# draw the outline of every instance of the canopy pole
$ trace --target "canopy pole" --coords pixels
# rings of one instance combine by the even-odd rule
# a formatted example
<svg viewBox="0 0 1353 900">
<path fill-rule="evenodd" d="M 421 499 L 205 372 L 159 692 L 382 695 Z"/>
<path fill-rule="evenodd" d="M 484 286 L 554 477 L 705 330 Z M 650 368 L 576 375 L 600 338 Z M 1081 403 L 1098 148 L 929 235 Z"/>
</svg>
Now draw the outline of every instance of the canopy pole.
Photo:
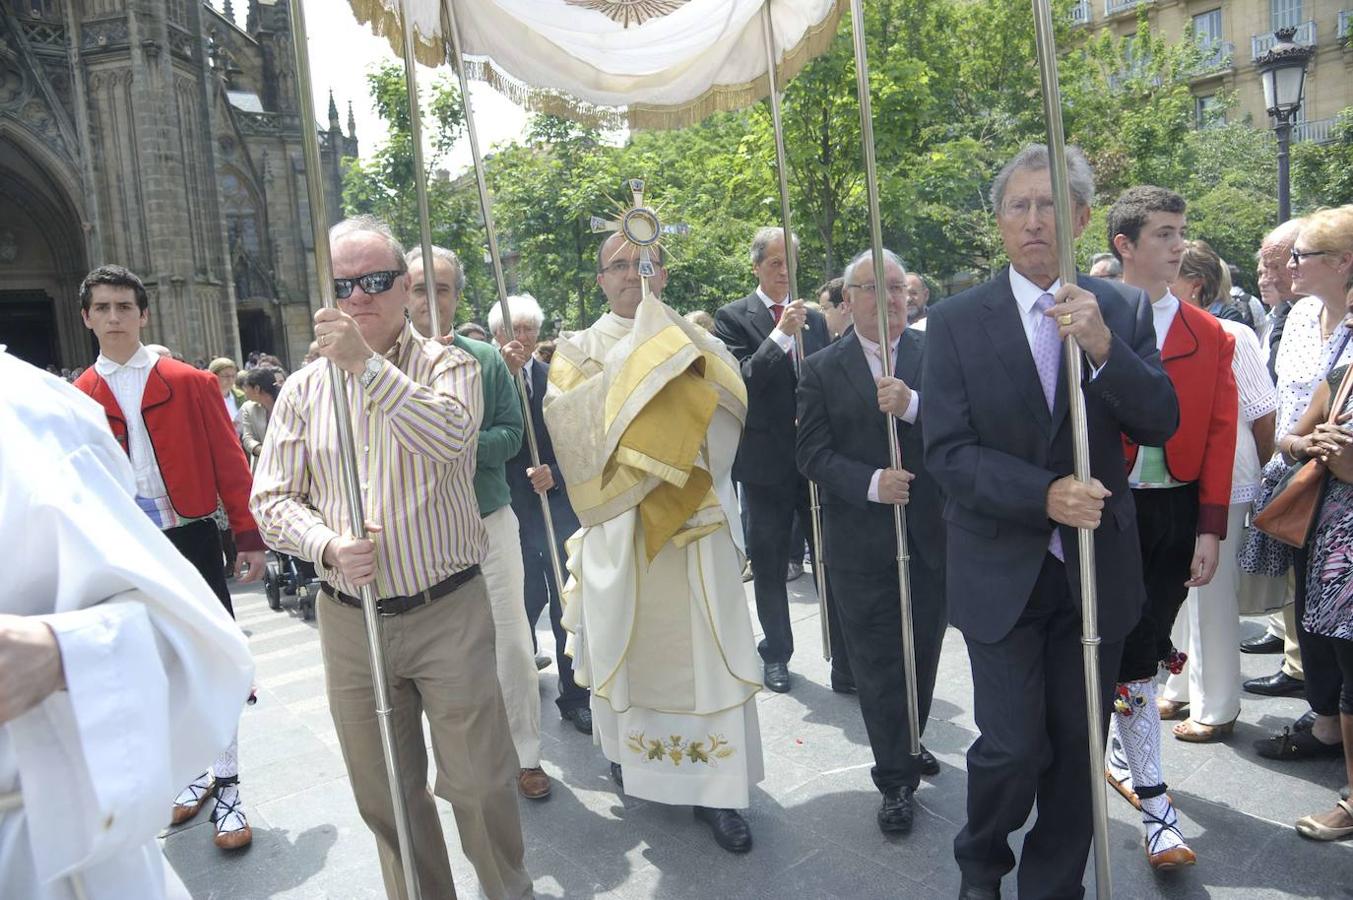
<svg viewBox="0 0 1353 900">
<path fill-rule="evenodd" d="M 423 262 L 423 279 L 430 319 L 431 338 L 443 337 L 436 289 L 435 268 L 432 252 L 429 200 L 423 153 L 422 126 L 416 69 L 414 26 L 408 8 L 408 0 L 401 0 L 401 16 L 403 28 L 403 61 L 410 120 L 414 177 L 420 229 L 420 240 Z M 454 326 L 454 322 L 447 323 L 448 333 Z"/>
<path fill-rule="evenodd" d="M 863 1 L 852 0 L 851 6 L 854 52 L 870 224 L 872 259 L 875 278 L 875 298 L 881 371 L 890 374 L 893 370 L 889 349 L 888 310 L 889 294 L 886 281 L 875 145 L 873 131 Z M 909 572 L 909 554 L 905 508 L 894 503 L 893 513 L 901 620 L 901 635 L 909 736 L 909 752 L 913 757 L 920 754 L 919 719 L 914 631 Z M 893 469 L 901 469 L 901 456 L 897 430 L 891 414 L 884 413 L 890 464 Z"/>
<path fill-rule="evenodd" d="M 301 0 L 288 2 L 297 76 L 302 140 L 315 256 L 315 273 L 323 307 L 336 308 L 329 238 L 327 231 L 328 214 L 323 184 L 303 7 Z M 377 718 L 407 893 L 414 900 L 421 898 L 415 862 L 410 818 L 404 798 L 388 684 L 381 625 L 372 584 L 359 589 L 365 625 Z M 351 534 L 360 540 L 367 537 L 345 374 L 330 360 L 327 365 L 338 431 L 341 471 Z"/>
<path fill-rule="evenodd" d="M 451 40 L 453 64 L 458 76 L 465 114 L 468 138 L 472 155 L 478 194 L 504 327 L 510 335 L 514 331 L 504 273 L 500 256 L 491 200 L 487 187 L 485 172 L 455 9 L 456 0 L 443 0 L 441 6 L 444 19 L 444 30 Z M 565 582 L 556 539 L 549 499 L 546 493 L 538 493 L 546 535 L 550 561 L 557 592 L 562 595 Z M 524 430 L 533 469 L 540 466 L 539 444 L 530 410 L 525 379 L 526 365 L 516 373 L 515 381 L 523 413 Z"/>
<path fill-rule="evenodd" d="M 1096 564 L 1093 529 L 1078 528 L 1078 540 L 1082 610 L 1082 638 L 1087 727 L 1089 770 L 1093 818 L 1096 896 L 1101 900 L 1111 897 L 1107 809 L 1103 763 L 1105 748 L 1101 701 Z M 1049 166 L 1054 205 L 1060 278 L 1062 285 L 1077 284 L 1073 239 L 1073 223 L 1053 21 L 1048 0 L 1033 0 L 1035 36 L 1049 149 Z M 1070 404 L 1075 476 L 1083 484 L 1093 479 L 1089 455 L 1087 416 L 1082 383 L 1082 353 L 1073 336 L 1064 340 L 1064 366 Z"/>
<path fill-rule="evenodd" d="M 767 0 L 762 12 L 764 45 L 767 58 L 770 107 L 773 127 L 780 203 L 789 283 L 789 301 L 793 303 L 797 299 L 797 255 L 792 227 L 787 172 L 787 155 L 784 137 L 781 110 L 781 99 L 776 68 L 777 63 L 771 13 L 771 0 Z M 817 484 L 812 479 L 808 481 L 813 549 L 813 572 L 818 599 L 823 659 L 831 661 L 830 627 L 822 536 L 820 497 Z M 795 353 L 792 360 L 797 374 L 805 354 L 804 337 L 801 330 L 795 334 Z"/>
</svg>

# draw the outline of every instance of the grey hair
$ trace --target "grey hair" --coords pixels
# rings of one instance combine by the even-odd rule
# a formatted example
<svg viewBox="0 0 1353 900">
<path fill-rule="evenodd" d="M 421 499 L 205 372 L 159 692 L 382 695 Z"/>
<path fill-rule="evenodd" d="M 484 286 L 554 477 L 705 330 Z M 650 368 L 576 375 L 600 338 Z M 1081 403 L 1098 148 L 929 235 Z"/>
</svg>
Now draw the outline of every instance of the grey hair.
<svg viewBox="0 0 1353 900">
<path fill-rule="evenodd" d="M 750 250 L 751 261 L 754 266 L 759 265 L 765 258 L 768 248 L 773 241 L 783 239 L 784 230 L 780 227 L 772 226 L 766 226 L 758 229 L 753 238 Z M 797 232 L 794 236 L 794 248 L 796 255 L 799 250 L 799 240 Z"/>
<path fill-rule="evenodd" d="M 434 261 L 442 261 L 452 266 L 455 273 L 455 291 L 458 298 L 462 296 L 466 282 L 466 274 L 457 254 L 453 251 L 439 246 L 433 245 L 430 250 Z M 411 267 L 414 262 L 422 260 L 423 254 L 421 247 L 415 247 L 405 254 L 406 265 Z"/>
<path fill-rule="evenodd" d="M 1090 269 L 1102 262 L 1108 262 L 1108 275 L 1122 277 L 1122 263 L 1112 253 L 1104 252 L 1093 254 L 1090 261 Z"/>
<path fill-rule="evenodd" d="M 851 277 L 857 268 L 865 262 L 872 262 L 872 249 L 868 249 L 856 255 L 846 266 L 843 272 L 843 278 L 847 289 L 855 285 Z M 884 247 L 882 252 L 886 261 L 894 264 L 900 268 L 904 274 L 909 274 L 905 264 L 897 254 Z"/>
<path fill-rule="evenodd" d="M 1031 144 L 1026 146 L 1000 170 L 993 183 L 990 196 L 993 209 L 999 211 L 1002 205 L 1008 180 L 1015 171 L 1020 169 L 1045 171 L 1050 168 L 1048 147 L 1043 144 Z M 1087 208 L 1093 203 L 1095 190 L 1093 172 L 1085 155 L 1077 146 L 1069 145 L 1065 148 L 1070 193 L 1074 204 Z"/>
<path fill-rule="evenodd" d="M 404 248 L 401 242 L 395 237 L 388 224 L 375 216 L 363 214 L 345 219 L 332 226 L 329 232 L 329 238 L 331 246 L 342 238 L 363 233 L 376 235 L 386 243 L 395 258 L 398 271 L 402 273 L 407 271 Z"/>
<path fill-rule="evenodd" d="M 536 299 L 530 293 L 509 296 L 508 300 L 514 324 L 520 323 L 533 325 L 538 331 L 543 324 L 544 317 L 543 312 Z M 491 334 L 496 336 L 503 328 L 502 304 L 495 302 L 489 310 L 488 320 L 489 330 Z"/>
</svg>

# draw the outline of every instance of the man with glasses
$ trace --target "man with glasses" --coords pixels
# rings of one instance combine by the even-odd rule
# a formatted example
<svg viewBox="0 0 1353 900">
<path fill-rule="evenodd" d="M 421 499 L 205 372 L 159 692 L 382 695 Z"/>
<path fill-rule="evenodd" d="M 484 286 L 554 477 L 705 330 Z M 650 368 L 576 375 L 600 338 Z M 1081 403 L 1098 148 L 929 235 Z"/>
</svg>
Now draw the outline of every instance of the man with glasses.
<svg viewBox="0 0 1353 900">
<path fill-rule="evenodd" d="M 803 298 L 789 303 L 789 279 L 783 228 L 763 227 L 754 235 L 749 256 L 759 284 L 752 293 L 717 310 L 715 334 L 738 360 L 747 389 L 748 407 L 744 431 L 733 470 L 733 478 L 741 484 L 747 515 L 747 553 L 751 563 L 757 612 L 764 636 L 758 647 L 763 663 L 766 688 L 783 693 L 790 689 L 788 664 L 794 649 L 785 579 L 791 555 L 802 547 L 791 547 L 791 533 L 796 511 L 803 524 L 811 521 L 807 482 L 796 468 L 793 450 L 796 438 L 795 393 L 800 362 L 795 336 L 802 335 L 804 355 L 811 355 L 832 341 L 824 314 L 806 308 Z M 855 692 L 846 652 L 830 611 L 833 690 Z"/>
<path fill-rule="evenodd" d="M 427 763 L 421 720 L 426 712 L 437 769 L 436 793 L 453 804 L 463 850 L 476 869 L 484 893 L 491 898 L 530 897 L 533 885 L 525 870 L 516 795 L 519 768 L 498 680 L 483 674 L 495 671 L 493 615 L 480 567 L 489 548 L 472 484 L 483 401 L 479 368 L 471 355 L 417 334 L 405 317 L 411 287 L 403 250 L 383 222 L 362 216 L 336 224 L 329 234 L 338 307 L 315 312 L 316 339 L 327 365 L 310 366 L 287 379 L 280 393 L 257 466 L 251 504 L 270 547 L 314 562 L 323 585 L 316 607 L 328 699 L 358 810 L 376 837 L 387 895 L 402 896 L 402 867 L 375 706 L 363 611 L 357 593 L 368 584 L 378 599 L 399 759 L 423 895 L 450 898 L 455 892 L 438 812 L 426 784 Z M 339 367 L 346 382 L 368 538 L 351 535 L 328 365 Z"/>
<path fill-rule="evenodd" d="M 991 199 L 1005 251 L 1012 262 L 990 281 L 948 299 L 930 313 L 923 370 L 926 466 L 946 495 L 949 619 L 965 637 L 974 684 L 974 716 L 980 735 L 968 752 L 967 822 L 954 841 L 962 878 L 961 899 L 995 900 L 1002 877 L 1016 865 L 1008 837 L 1023 826 L 1037 803 L 1038 815 L 1023 844 L 1016 891 L 1020 897 L 1079 897 L 1092 834 L 1085 686 L 1082 671 L 1078 528 L 1094 529 L 1100 637 L 1100 701 L 1105 718 L 1094 724 L 1102 748 L 1124 639 L 1136 624 L 1145 600 L 1135 514 L 1127 487 L 1121 434 L 1148 446 L 1162 446 L 1177 426 L 1178 404 L 1157 352 L 1149 304 L 1142 290 L 1087 277 L 1062 286 L 1047 147 L 1031 144 L 1005 165 L 994 181 Z M 1074 477 L 1072 424 L 1062 361 L 1068 336 L 1086 357 L 1084 386 L 1092 479 L 1084 485 Z M 1086 227 L 1094 190 L 1093 175 L 1082 152 L 1066 148 L 1075 237 Z"/>
<path fill-rule="evenodd" d="M 668 307 L 660 299 L 668 275 L 656 247 L 645 300 L 638 248 L 617 232 L 600 246 L 597 280 L 611 308 L 586 330 L 561 335 L 551 362 L 544 416 L 580 529 L 571 539 L 563 617 L 578 683 L 590 687 L 593 733 L 625 794 L 659 803 L 691 805 L 722 848 L 736 854 L 752 849 L 751 829 L 738 810 L 750 805 L 750 788 L 764 776 L 755 698 L 761 684 L 740 570 L 741 527 L 730 472 L 746 407 L 746 394 L 734 360 L 718 340 Z"/>
</svg>

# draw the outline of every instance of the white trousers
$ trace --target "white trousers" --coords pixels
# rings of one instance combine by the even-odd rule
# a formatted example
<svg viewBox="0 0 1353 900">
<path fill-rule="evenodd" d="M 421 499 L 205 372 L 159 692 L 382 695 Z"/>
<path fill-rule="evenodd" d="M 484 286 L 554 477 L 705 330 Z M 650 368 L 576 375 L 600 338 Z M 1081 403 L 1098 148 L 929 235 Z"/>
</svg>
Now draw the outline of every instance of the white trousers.
<svg viewBox="0 0 1353 900">
<path fill-rule="evenodd" d="M 1190 703 L 1189 717 L 1200 724 L 1217 725 L 1228 723 L 1237 717 L 1240 707 L 1239 617 L 1237 596 L 1239 573 L 1236 554 L 1244 533 L 1244 519 L 1249 503 L 1230 505 L 1228 513 L 1228 537 L 1220 544 L 1220 558 L 1216 573 L 1208 586 L 1190 589 L 1185 607 L 1177 617 L 1172 634 L 1173 644 L 1188 654 L 1187 664 L 1181 674 L 1169 676 L 1161 696 L 1166 700 Z"/>
<path fill-rule="evenodd" d="M 522 560 L 518 520 L 508 504 L 482 518 L 489 540 L 488 553 L 481 567 L 487 584 L 495 632 L 496 667 L 513 742 L 522 768 L 536 768 L 540 762 L 540 703 L 539 680 L 524 602 L 524 569 Z"/>
</svg>

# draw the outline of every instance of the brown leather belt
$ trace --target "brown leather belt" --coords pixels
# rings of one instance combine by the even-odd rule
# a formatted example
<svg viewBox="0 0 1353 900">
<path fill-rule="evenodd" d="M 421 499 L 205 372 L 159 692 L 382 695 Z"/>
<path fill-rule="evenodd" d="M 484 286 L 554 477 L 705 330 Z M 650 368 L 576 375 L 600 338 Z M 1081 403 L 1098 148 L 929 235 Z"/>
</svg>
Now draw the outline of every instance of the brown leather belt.
<svg viewBox="0 0 1353 900">
<path fill-rule="evenodd" d="M 475 564 L 414 595 L 389 597 L 378 600 L 376 604 L 377 614 L 383 616 L 394 616 L 431 603 L 455 591 L 480 573 L 480 566 Z M 361 608 L 362 604 L 360 598 L 337 590 L 331 583 L 321 581 L 321 590 L 339 602 L 352 607 Z"/>
</svg>

